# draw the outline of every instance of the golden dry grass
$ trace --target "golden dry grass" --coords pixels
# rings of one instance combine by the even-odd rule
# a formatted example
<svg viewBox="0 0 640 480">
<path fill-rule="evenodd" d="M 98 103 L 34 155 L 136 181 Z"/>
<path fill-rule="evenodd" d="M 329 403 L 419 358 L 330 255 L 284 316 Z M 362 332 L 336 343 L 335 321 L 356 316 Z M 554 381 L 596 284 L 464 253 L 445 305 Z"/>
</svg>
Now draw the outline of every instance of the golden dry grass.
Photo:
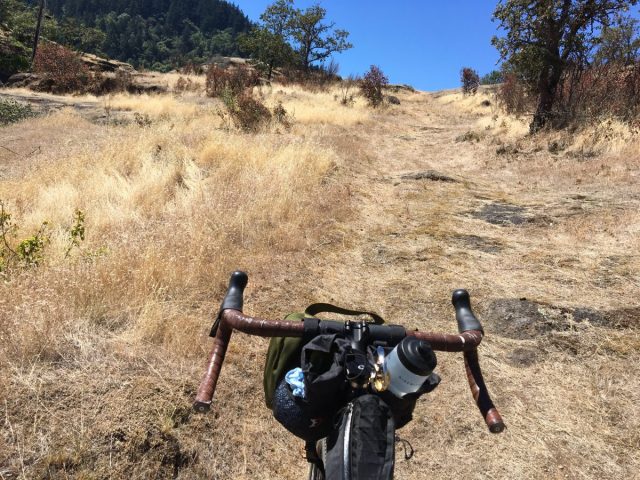
<svg viewBox="0 0 640 480">
<path fill-rule="evenodd" d="M 23 238 L 48 219 L 51 240 L 40 267 L 13 271 L 0 285 L 0 413 L 5 426 L 0 438 L 0 473 L 7 478 L 302 478 L 305 468 L 300 441 L 285 433 L 262 404 L 261 375 L 267 341 L 234 335 L 211 414 L 192 415 L 190 405 L 210 343 L 206 336 L 231 269 L 249 270 L 246 311 L 276 318 L 318 300 L 379 311 L 390 321 L 421 329 L 455 331 L 449 296 L 452 288 L 468 287 L 488 333 L 480 354 L 489 387 L 510 428 L 500 436 L 489 435 L 472 403 L 458 355 L 438 355 L 442 386 L 419 402 L 413 423 L 399 433 L 417 449 L 414 459 L 405 463 L 398 453 L 397 478 L 516 478 L 632 478 L 640 466 L 638 296 L 640 292 L 640 202 L 637 185 L 640 163 L 635 137 L 615 136 L 613 143 L 588 144 L 577 154 L 580 138 L 550 151 L 551 142 L 567 141 L 552 133 L 526 139 L 517 119 L 506 118 L 508 127 L 479 127 L 500 112 L 455 94 L 399 94 L 402 104 L 373 115 L 361 105 L 346 109 L 333 99 L 334 92 L 316 93 L 276 86 L 261 93 L 269 106 L 281 100 L 296 122 L 289 132 L 274 125 L 255 135 L 221 129 L 214 102 L 196 95 L 112 96 L 114 119 L 120 108 L 150 115 L 151 126 L 122 122 L 98 126 L 67 110 L 11 127 L 6 138 L 17 143 L 18 131 L 38 132 L 41 151 L 29 158 L 34 166 L 0 178 L 0 198 L 7 202 Z M 493 301 L 524 298 L 538 302 L 545 321 L 535 335 L 514 338 L 497 319 Z M 620 317 L 629 307 L 630 327 L 574 321 L 562 308 L 586 307 Z M 494 203 L 519 206 L 530 221 L 520 224 L 493 225 L 476 214 Z M 75 208 L 86 211 L 87 239 L 65 258 Z M 431 169 L 456 177 L 458 183 L 405 179 L 402 174 Z M 478 141 L 458 140 L 468 130 L 482 133 Z M 516 148 L 496 153 L 506 143 Z"/>
</svg>

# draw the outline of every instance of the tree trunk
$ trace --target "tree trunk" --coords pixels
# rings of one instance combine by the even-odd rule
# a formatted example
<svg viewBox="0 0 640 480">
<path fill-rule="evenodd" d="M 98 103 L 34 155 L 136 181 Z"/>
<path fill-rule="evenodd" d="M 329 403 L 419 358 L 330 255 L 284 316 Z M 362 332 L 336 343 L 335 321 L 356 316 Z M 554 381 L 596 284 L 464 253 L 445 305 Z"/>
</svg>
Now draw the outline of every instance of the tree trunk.
<svg viewBox="0 0 640 480">
<path fill-rule="evenodd" d="M 539 98 L 535 114 L 530 125 L 530 133 L 535 134 L 546 126 L 552 115 L 552 111 L 557 90 L 562 74 L 562 69 L 557 65 L 551 65 L 541 73 L 538 85 Z"/>
<path fill-rule="evenodd" d="M 35 59 L 37 51 L 39 40 L 41 30 L 42 22 L 44 11 L 46 7 L 46 0 L 40 0 L 38 15 L 36 29 L 34 37 L 34 42 L 31 62 L 33 63 Z"/>
<path fill-rule="evenodd" d="M 268 66 L 267 79 L 269 81 L 271 81 L 272 77 L 273 69 L 273 62 L 274 61 L 270 62 Z"/>
</svg>

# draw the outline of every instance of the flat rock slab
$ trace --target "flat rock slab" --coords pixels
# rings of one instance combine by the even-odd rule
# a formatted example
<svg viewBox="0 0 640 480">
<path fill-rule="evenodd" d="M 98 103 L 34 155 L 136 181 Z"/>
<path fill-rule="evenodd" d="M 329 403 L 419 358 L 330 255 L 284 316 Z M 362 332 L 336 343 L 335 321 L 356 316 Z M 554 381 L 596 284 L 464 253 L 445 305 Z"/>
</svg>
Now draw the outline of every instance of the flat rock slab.
<svg viewBox="0 0 640 480">
<path fill-rule="evenodd" d="M 632 329 L 640 327 L 640 307 L 633 307 L 613 310 L 601 311 L 588 307 L 561 307 L 525 299 L 496 299 L 484 311 L 482 317 L 491 331 L 507 338 L 520 339 L 533 339 L 553 331 L 569 331 L 575 329 L 576 323 L 589 322 L 591 325 L 617 329 Z"/>
<path fill-rule="evenodd" d="M 487 238 L 475 235 L 462 235 L 457 238 L 465 247 L 481 251 L 486 253 L 495 254 L 499 253 L 502 249 L 502 245 L 497 242 Z"/>
<path fill-rule="evenodd" d="M 511 204 L 494 202 L 486 204 L 479 210 L 471 212 L 471 216 L 485 221 L 492 224 L 499 225 L 521 225 L 530 222 L 531 218 L 527 214 L 527 209 L 524 207 Z"/>
<path fill-rule="evenodd" d="M 425 180 L 445 182 L 458 183 L 459 181 L 451 177 L 441 173 L 434 170 L 425 170 L 427 171 L 414 172 L 402 175 L 401 176 L 401 180 Z"/>
</svg>

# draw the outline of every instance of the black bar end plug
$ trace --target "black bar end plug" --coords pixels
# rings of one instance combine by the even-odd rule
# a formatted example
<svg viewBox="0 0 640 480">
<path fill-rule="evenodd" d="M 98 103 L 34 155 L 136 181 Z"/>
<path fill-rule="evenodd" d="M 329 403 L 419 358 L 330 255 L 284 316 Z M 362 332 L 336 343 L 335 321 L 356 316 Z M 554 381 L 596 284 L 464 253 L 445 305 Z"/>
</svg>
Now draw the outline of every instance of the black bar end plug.
<svg viewBox="0 0 640 480">
<path fill-rule="evenodd" d="M 452 297 L 452 303 L 455 309 L 459 332 L 462 333 L 466 331 L 475 330 L 484 331 L 479 321 L 475 316 L 471 308 L 469 293 L 463 289 L 458 289 L 453 292 Z"/>
<path fill-rule="evenodd" d="M 232 309 L 242 311 L 243 305 L 243 294 L 248 282 L 248 274 L 242 271 L 234 271 L 230 277 L 228 290 L 221 305 L 221 310 Z"/>
</svg>

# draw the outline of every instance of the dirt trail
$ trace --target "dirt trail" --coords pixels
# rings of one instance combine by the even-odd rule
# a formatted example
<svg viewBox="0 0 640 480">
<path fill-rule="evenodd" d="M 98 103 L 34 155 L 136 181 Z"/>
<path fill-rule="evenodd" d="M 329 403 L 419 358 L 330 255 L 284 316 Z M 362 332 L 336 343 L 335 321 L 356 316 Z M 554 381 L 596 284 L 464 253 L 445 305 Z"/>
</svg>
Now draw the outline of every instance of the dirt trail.
<svg viewBox="0 0 640 480">
<path fill-rule="evenodd" d="M 456 288 L 467 288 L 488 332 L 481 357 L 489 387 L 510 429 L 500 436 L 488 434 L 467 390 L 461 359 L 451 354 L 440 354 L 441 387 L 418 407 L 415 420 L 403 433 L 419 452 L 410 463 L 399 460 L 398 478 L 422 478 L 425 470 L 434 478 L 607 478 L 632 472 L 639 464 L 634 448 L 639 438 L 620 417 L 611 417 L 613 410 L 622 417 L 631 414 L 637 380 L 628 369 L 626 356 L 594 339 L 594 318 L 620 320 L 620 299 L 627 287 L 640 294 L 633 236 L 615 233 L 616 243 L 599 239 L 597 224 L 590 238 L 571 236 L 576 218 L 587 223 L 616 209 L 640 208 L 633 186 L 618 185 L 616 190 L 597 184 L 580 187 L 561 185 L 567 178 L 559 171 L 557 182 L 543 185 L 547 174 L 530 176 L 497 157 L 492 142 L 460 141 L 466 132 L 476 130 L 477 115 L 460 113 L 425 93 L 404 101 L 402 111 L 381 116 L 372 131 L 357 138 L 363 148 L 348 168 L 356 213 L 349 223 L 329 233 L 333 246 L 319 249 L 310 268 L 320 281 L 312 297 L 379 311 L 390 321 L 427 330 L 456 331 L 449 293 Z M 619 403 L 601 390 L 607 381 L 615 382 Z M 640 310 L 636 301 L 628 313 L 636 325 Z M 591 267 L 601 270 L 606 279 L 594 276 Z M 534 162 L 531 156 L 520 162 Z"/>
</svg>

